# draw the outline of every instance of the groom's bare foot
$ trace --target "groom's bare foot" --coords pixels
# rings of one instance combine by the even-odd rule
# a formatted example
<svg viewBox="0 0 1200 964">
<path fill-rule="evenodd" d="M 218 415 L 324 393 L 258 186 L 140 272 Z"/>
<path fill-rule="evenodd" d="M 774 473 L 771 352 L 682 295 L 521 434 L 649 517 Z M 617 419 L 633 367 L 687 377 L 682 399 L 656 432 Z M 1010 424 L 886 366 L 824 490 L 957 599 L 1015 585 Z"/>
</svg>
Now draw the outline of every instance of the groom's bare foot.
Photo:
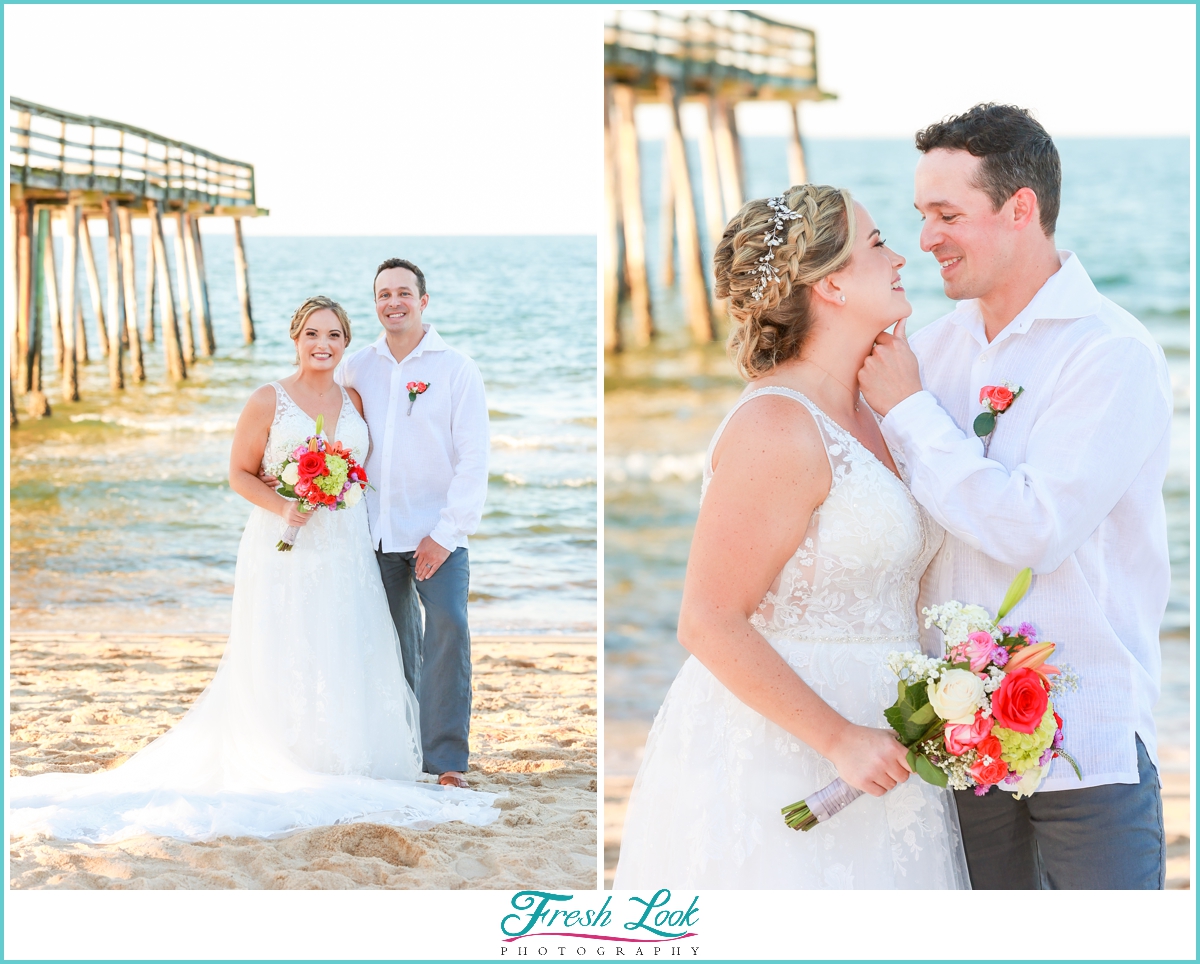
<svg viewBox="0 0 1200 964">
<path fill-rule="evenodd" d="M 456 787 L 461 788 L 468 788 L 468 784 L 463 773 L 456 771 L 447 771 L 440 776 L 438 781 L 439 785 Z"/>
</svg>

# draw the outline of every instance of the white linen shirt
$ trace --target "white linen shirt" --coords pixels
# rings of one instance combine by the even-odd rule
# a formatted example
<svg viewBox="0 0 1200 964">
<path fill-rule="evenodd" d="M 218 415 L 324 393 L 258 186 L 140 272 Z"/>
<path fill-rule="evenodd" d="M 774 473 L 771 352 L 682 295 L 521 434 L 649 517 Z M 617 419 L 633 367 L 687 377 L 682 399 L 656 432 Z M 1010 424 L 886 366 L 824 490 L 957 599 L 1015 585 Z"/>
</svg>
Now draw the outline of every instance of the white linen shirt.
<svg viewBox="0 0 1200 964">
<path fill-rule="evenodd" d="M 922 581 L 919 609 L 953 599 L 995 610 L 1018 570 L 1030 566 L 1036 575 L 1025 599 L 1004 619 L 1005 624 L 1033 623 L 1041 639 L 1058 644 L 1050 663 L 1070 665 L 1080 676 L 1080 690 L 1055 695 L 1056 707 L 1064 720 L 1064 747 L 1082 766 L 1082 783 L 1063 759 L 1057 759 L 1041 789 L 1047 791 L 1138 781 L 1135 734 L 1140 735 L 1157 766 L 1153 707 L 1159 696 L 1161 669 L 1159 630 L 1167 601 L 1170 578 L 1163 487 L 1168 463 L 1172 392 L 1164 354 L 1139 321 L 1098 292 L 1074 253 L 1059 251 L 1061 267 L 1014 320 L 988 344 L 979 307 L 972 299 L 911 337 L 925 389 L 896 405 L 880 423 L 888 445 L 909 474 L 913 495 L 948 532 Z M 972 428 L 982 387 L 1006 381 L 1025 390 L 999 418 L 987 454 Z M 940 633 L 926 630 L 926 651 L 940 651 Z"/>
<path fill-rule="evenodd" d="M 487 491 L 490 440 L 487 408 L 482 377 L 473 360 L 448 346 L 431 325 L 423 322 L 424 335 L 413 351 L 397 363 L 383 335 L 370 345 L 346 358 L 339 370 L 340 383 L 360 393 L 372 443 L 366 465 L 369 484 L 366 499 L 373 545 L 385 552 L 413 552 L 426 535 L 448 550 L 469 546 L 467 537 L 478 527 Z M 429 388 L 410 404 L 408 382 L 425 381 Z"/>
</svg>

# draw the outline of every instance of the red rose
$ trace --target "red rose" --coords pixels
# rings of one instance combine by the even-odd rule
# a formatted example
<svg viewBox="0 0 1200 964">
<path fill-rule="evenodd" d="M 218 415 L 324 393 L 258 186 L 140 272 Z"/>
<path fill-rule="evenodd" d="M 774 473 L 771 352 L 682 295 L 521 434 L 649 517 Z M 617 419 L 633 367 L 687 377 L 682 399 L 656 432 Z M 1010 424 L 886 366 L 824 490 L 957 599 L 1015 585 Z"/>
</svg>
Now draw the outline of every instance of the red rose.
<svg viewBox="0 0 1200 964">
<path fill-rule="evenodd" d="M 1013 731 L 1029 734 L 1034 732 L 1044 716 L 1048 703 L 1048 693 L 1042 677 L 1031 669 L 1022 668 L 1006 674 L 1001 684 L 992 697 L 992 713 L 998 724 Z"/>
<path fill-rule="evenodd" d="M 977 745 L 991 733 L 992 719 L 983 717 L 982 711 L 977 710 L 974 721 L 969 724 L 946 724 L 944 737 L 946 749 L 953 755 L 960 756 L 969 749 Z"/>
<path fill-rule="evenodd" d="M 1014 396 L 1011 390 L 1003 386 L 987 386 L 982 390 L 980 401 L 982 402 L 985 397 L 989 400 L 993 409 L 997 412 L 1002 412 L 1006 410 L 1012 402 Z"/>
<path fill-rule="evenodd" d="M 1056 723 L 1056 728 L 1061 731 L 1063 724 L 1062 719 L 1057 712 L 1052 712 Z"/>
<path fill-rule="evenodd" d="M 1008 765 L 1001 759 L 1002 747 L 999 740 L 995 736 L 989 735 L 976 746 L 977 762 L 968 770 L 978 784 L 987 785 L 998 783 L 1008 775 Z"/>
<path fill-rule="evenodd" d="M 417 382 L 417 389 L 418 393 L 423 393 L 428 389 L 428 384 L 424 382 Z"/>
<path fill-rule="evenodd" d="M 321 453 L 311 452 L 305 452 L 298 461 L 298 470 L 301 478 L 308 480 L 319 474 L 327 474 L 324 457 Z"/>
</svg>

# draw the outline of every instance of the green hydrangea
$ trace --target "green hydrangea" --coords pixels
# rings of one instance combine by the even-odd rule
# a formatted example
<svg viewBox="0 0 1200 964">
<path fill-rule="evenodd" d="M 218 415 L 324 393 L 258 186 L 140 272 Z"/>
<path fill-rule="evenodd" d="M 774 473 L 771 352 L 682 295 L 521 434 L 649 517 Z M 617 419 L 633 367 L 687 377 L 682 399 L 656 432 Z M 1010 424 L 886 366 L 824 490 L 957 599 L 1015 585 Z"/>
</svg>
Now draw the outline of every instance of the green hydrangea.
<svg viewBox="0 0 1200 964">
<path fill-rule="evenodd" d="M 326 454 L 326 465 L 330 474 L 326 476 L 319 476 L 314 479 L 315 485 L 323 492 L 328 495 L 335 495 L 341 492 L 348 478 L 348 464 L 346 460 L 333 454 Z"/>
<path fill-rule="evenodd" d="M 1002 748 L 1001 757 L 1011 770 L 1021 773 L 1038 764 L 1039 759 L 1048 747 L 1052 744 L 1056 728 L 1052 705 L 1048 704 L 1042 720 L 1032 734 L 1025 734 L 997 725 L 993 727 L 992 734 L 1000 741 Z"/>
</svg>

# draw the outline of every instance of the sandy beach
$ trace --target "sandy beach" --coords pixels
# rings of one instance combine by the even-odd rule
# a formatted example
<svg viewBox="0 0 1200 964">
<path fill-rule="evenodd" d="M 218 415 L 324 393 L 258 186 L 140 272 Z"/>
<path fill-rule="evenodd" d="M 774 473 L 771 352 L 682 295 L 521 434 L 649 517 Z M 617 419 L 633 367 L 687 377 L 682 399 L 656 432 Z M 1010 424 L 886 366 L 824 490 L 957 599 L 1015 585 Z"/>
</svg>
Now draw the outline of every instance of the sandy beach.
<svg viewBox="0 0 1200 964">
<path fill-rule="evenodd" d="M 478 637 L 473 642 L 474 695 L 469 786 L 499 794 L 500 819 L 484 829 L 453 822 L 422 831 L 362 823 L 310 829 L 277 841 L 230 837 L 194 844 L 163 837 L 142 837 L 106 846 L 39 838 L 10 840 L 12 889 L 506 889 L 590 889 L 596 887 L 597 753 L 596 649 L 594 636 L 582 635 Z M 50 771 L 89 772 L 113 767 L 170 728 L 213 677 L 226 639 L 222 634 L 13 633 L 11 640 L 10 775 L 30 775 Z"/>
</svg>

